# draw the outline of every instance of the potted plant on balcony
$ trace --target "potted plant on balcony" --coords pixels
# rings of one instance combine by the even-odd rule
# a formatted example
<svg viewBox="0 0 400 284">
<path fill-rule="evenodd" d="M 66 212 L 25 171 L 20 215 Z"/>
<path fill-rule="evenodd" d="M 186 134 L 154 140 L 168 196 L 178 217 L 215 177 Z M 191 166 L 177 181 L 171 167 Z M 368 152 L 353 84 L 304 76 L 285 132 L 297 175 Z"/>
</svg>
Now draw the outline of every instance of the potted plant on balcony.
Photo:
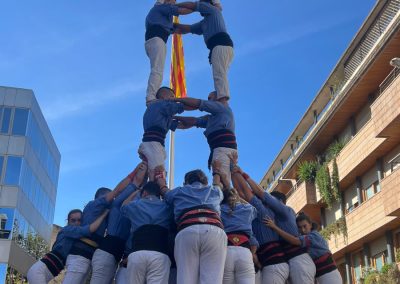
<svg viewBox="0 0 400 284">
<path fill-rule="evenodd" d="M 303 161 L 299 163 L 299 164 L 297 173 L 300 181 L 302 182 L 306 182 L 313 183 L 315 182 L 318 165 L 318 163 L 314 161 Z"/>
</svg>

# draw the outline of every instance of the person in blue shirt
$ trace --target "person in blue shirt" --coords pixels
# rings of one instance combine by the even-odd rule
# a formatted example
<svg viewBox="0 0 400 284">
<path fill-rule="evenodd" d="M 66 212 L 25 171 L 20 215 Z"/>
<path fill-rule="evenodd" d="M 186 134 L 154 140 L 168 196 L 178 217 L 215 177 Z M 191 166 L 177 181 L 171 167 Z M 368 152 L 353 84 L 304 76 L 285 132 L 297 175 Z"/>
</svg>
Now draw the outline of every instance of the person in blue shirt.
<svg viewBox="0 0 400 284">
<path fill-rule="evenodd" d="M 91 261 L 94 253 L 101 243 L 104 237 L 107 226 L 107 220 L 104 220 L 96 231 L 86 238 L 81 238 L 74 243 L 66 260 L 66 273 L 63 282 L 65 284 L 75 284 L 84 283 L 85 280 L 90 270 Z M 107 209 L 111 207 L 112 202 L 125 188 L 128 182 L 127 180 L 132 180 L 134 177 L 134 171 L 126 179 L 118 184 L 114 190 L 102 187 L 97 190 L 95 195 L 95 199 L 89 202 L 84 208 L 83 213 L 82 225 L 86 225 L 91 223 Z"/>
<path fill-rule="evenodd" d="M 171 263 L 168 254 L 168 239 L 170 227 L 173 222 L 172 210 L 165 201 L 160 199 L 160 186 L 155 182 L 147 182 L 140 192 L 140 198 L 133 200 L 138 193 L 136 192 L 129 197 L 124 203 L 121 209 L 122 214 L 130 220 L 133 234 L 132 243 L 132 252 L 128 257 L 127 273 L 129 282 L 138 284 L 153 283 L 167 284 L 168 282 Z"/>
<path fill-rule="evenodd" d="M 280 241 L 279 235 L 274 231 L 263 224 L 264 217 L 273 218 L 275 217 L 274 212 L 261 201 L 254 193 L 259 191 L 258 185 L 245 173 L 237 166 L 234 166 L 233 171 L 232 180 L 235 187 L 244 199 L 247 201 L 257 209 L 257 218 L 253 221 L 252 226 L 253 231 L 260 245 L 255 256 L 253 258 L 255 264 L 260 271 L 257 275 L 260 280 L 259 282 L 263 284 L 285 284 L 289 277 L 289 266 L 286 261 L 284 251 Z"/>
<path fill-rule="evenodd" d="M 263 190 L 256 182 L 246 175 L 247 182 L 250 184 L 255 195 L 267 206 L 274 212 L 274 218 L 280 228 L 293 236 L 298 237 L 299 234 L 296 222 L 296 216 L 294 210 L 290 207 L 285 205 L 286 201 L 286 196 L 282 193 L 275 191 L 271 193 Z M 315 273 L 316 271 L 314 263 L 311 258 L 306 249 L 296 246 L 294 246 L 287 242 L 282 240 L 283 249 L 285 253 L 285 257 L 289 264 L 289 274 L 290 282 L 294 284 L 314 284 Z"/>
<path fill-rule="evenodd" d="M 147 165 L 142 162 L 135 169 L 131 174 L 122 180 L 118 186 L 124 187 L 122 193 L 112 201 L 108 217 L 107 230 L 107 234 L 105 238 L 103 238 L 95 252 L 92 259 L 92 267 L 91 284 L 109 284 L 114 277 L 117 267 L 117 265 L 120 261 L 124 252 L 126 242 L 130 234 L 130 220 L 123 216 L 122 217 L 121 208 L 122 203 L 146 181 Z"/>
<path fill-rule="evenodd" d="M 227 75 L 229 67 L 233 59 L 234 54 L 233 49 L 233 43 L 231 38 L 228 33 L 219 3 L 214 0 L 201 0 L 197 2 L 186 2 L 177 4 L 178 6 L 199 12 L 203 19 L 203 20 L 195 24 L 191 25 L 175 24 L 175 33 L 182 34 L 193 33 L 191 34 L 203 35 L 207 47 L 210 51 L 209 56 L 209 60 L 212 66 L 214 84 L 218 99 L 225 98 L 229 99 L 230 95 L 229 86 Z"/>
<path fill-rule="evenodd" d="M 253 236 L 252 223 L 257 215 L 257 210 L 251 205 L 240 198 L 235 188 L 231 188 L 230 190 L 224 190 L 224 199 L 221 204 L 221 217 L 228 240 L 228 245 L 225 265 L 223 282 L 224 284 L 237 283 L 247 283 L 252 284 L 255 280 L 255 272 L 252 253 L 257 249 L 258 243 Z"/>
<path fill-rule="evenodd" d="M 174 97 L 174 91 L 167 87 L 161 87 L 157 92 L 157 100 L 149 105 L 146 110 L 143 117 L 143 124 L 144 132 L 142 140 L 138 150 L 140 158 L 148 162 L 149 181 L 154 181 L 154 169 L 160 165 L 164 166 L 166 158 L 165 145 L 165 139 L 169 130 L 175 131 L 178 126 L 178 121 L 174 120 L 174 115 L 182 113 L 185 108 L 183 104 L 172 101 Z"/>
<path fill-rule="evenodd" d="M 75 240 L 84 237 L 88 237 L 92 232 L 96 231 L 107 215 L 109 211 L 104 211 L 104 213 L 97 218 L 91 225 L 81 226 L 82 211 L 79 209 L 75 209 L 68 212 L 67 222 L 67 226 L 63 227 L 58 233 L 51 251 L 33 265 L 29 270 L 27 274 L 28 282 L 32 284 L 46 284 L 58 275 L 64 268 L 66 259 Z"/>
<path fill-rule="evenodd" d="M 342 278 L 333 259 L 332 254 L 326 241 L 317 231 L 317 225 L 311 221 L 311 219 L 305 214 L 301 212 L 296 219 L 299 230 L 302 235 L 298 237 L 294 237 L 294 236 L 285 232 L 276 225 L 273 219 L 267 217 L 264 221 L 264 224 L 276 231 L 281 237 L 294 246 L 299 246 L 307 249 L 316 266 L 316 279 L 318 284 L 339 284 L 343 283 Z"/>
<path fill-rule="evenodd" d="M 237 147 L 235 131 L 235 121 L 233 112 L 229 105 L 228 101 L 225 97 L 218 99 L 215 91 L 209 94 L 207 101 L 193 98 L 176 98 L 173 100 L 183 104 L 190 110 L 198 109 L 198 110 L 207 112 L 210 114 L 199 118 L 175 116 L 181 128 L 188 128 L 196 126 L 196 127 L 205 128 L 204 135 L 206 136 L 210 149 L 210 154 L 208 162 L 209 167 L 213 161 L 218 160 L 221 164 L 221 171 L 229 180 L 231 176 L 230 167 L 231 162 L 230 157 L 234 155 L 237 156 Z"/>
<path fill-rule="evenodd" d="M 193 12 L 192 10 L 176 6 L 175 4 L 176 0 L 165 0 L 161 1 L 157 1 L 148 14 L 145 21 L 146 32 L 145 35 L 145 48 L 147 56 L 149 57 L 151 70 L 148 82 L 146 100 L 146 104 L 149 105 L 152 101 L 156 100 L 156 93 L 161 86 L 163 76 L 166 54 L 166 45 L 169 35 L 173 33 L 174 29 L 173 24 L 173 16 L 185 15 Z"/>
<path fill-rule="evenodd" d="M 227 187 L 227 182 L 220 169 L 220 164 L 216 160 L 213 164 L 213 185 L 209 187 L 207 176 L 200 170 L 196 170 L 186 173 L 184 180 L 184 186 L 169 190 L 166 185 L 165 176 L 163 176 L 163 169 L 158 169 L 156 176 L 166 202 L 172 206 L 174 210 L 174 216 L 178 231 L 175 240 L 175 244 L 174 253 L 177 266 L 177 284 L 218 283 L 222 283 L 227 247 L 227 239 L 220 216 L 220 204 L 223 199 L 222 188 Z"/>
</svg>

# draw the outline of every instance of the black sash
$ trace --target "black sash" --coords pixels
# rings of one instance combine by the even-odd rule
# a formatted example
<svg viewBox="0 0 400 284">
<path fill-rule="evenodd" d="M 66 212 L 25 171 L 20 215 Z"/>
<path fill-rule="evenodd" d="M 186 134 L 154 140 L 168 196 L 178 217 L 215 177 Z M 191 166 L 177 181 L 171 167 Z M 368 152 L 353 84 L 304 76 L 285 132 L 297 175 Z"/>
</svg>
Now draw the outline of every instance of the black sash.
<svg viewBox="0 0 400 284">
<path fill-rule="evenodd" d="M 90 245 L 80 240 L 76 240 L 71 249 L 70 254 L 75 255 L 79 255 L 88 259 L 91 260 L 95 251 L 97 248 Z"/>
<path fill-rule="evenodd" d="M 319 277 L 323 275 L 333 271 L 337 269 L 336 263 L 335 262 L 333 258 L 331 253 L 327 253 L 323 255 L 316 259 L 314 259 L 314 261 L 316 268 L 316 277 Z"/>
<path fill-rule="evenodd" d="M 132 246 L 133 252 L 143 250 L 156 251 L 168 255 L 168 238 L 169 230 L 161 226 L 157 225 L 143 225 L 133 233 Z"/>
<path fill-rule="evenodd" d="M 52 251 L 48 253 L 39 261 L 43 262 L 55 278 L 64 268 L 65 264 L 65 260 L 61 255 L 61 254 L 56 251 Z"/>
<path fill-rule="evenodd" d="M 160 38 L 166 43 L 167 43 L 170 33 L 163 28 L 162 26 L 158 25 L 151 25 L 146 31 L 145 35 L 145 39 L 146 41 L 155 37 L 159 37 Z"/>
<path fill-rule="evenodd" d="M 165 147 L 166 132 L 162 129 L 158 127 L 152 127 L 144 131 L 142 142 L 158 142 L 162 144 Z"/>
<path fill-rule="evenodd" d="M 268 242 L 260 246 L 258 250 L 257 251 L 257 255 L 259 260 L 263 267 L 270 265 L 272 265 L 286 262 L 285 255 L 285 254 L 281 245 L 281 242 L 277 241 L 272 241 L 274 242 Z"/>
<path fill-rule="evenodd" d="M 303 248 L 299 246 L 292 245 L 286 242 L 283 242 L 283 249 L 285 253 L 286 259 L 287 261 L 297 256 L 307 253 L 307 248 Z"/>
<path fill-rule="evenodd" d="M 205 206 L 197 206 L 188 209 L 181 215 L 178 222 L 177 221 L 178 227 L 178 231 L 184 230 L 183 229 L 193 225 L 206 225 L 204 224 L 216 226 L 223 229 L 223 224 L 218 213 L 211 209 Z"/>
<path fill-rule="evenodd" d="M 209 55 L 209 61 L 211 65 L 211 60 L 212 52 L 213 48 L 217 46 L 227 46 L 234 47 L 233 42 L 229 35 L 225 32 L 220 32 L 211 37 L 206 43 L 207 48 L 210 50 Z"/>
<path fill-rule="evenodd" d="M 251 247 L 249 239 L 249 235 L 244 232 L 240 231 L 235 231 L 231 232 L 227 232 L 228 244 L 228 246 L 240 246 L 245 248 L 250 249 Z"/>
<path fill-rule="evenodd" d="M 235 149 L 237 149 L 237 145 L 236 138 L 235 134 L 231 131 L 226 129 L 222 129 L 213 132 L 208 135 L 207 139 L 210 149 L 210 155 L 208 161 L 208 166 L 210 170 L 213 155 L 214 149 L 221 147 Z"/>
<path fill-rule="evenodd" d="M 125 246 L 126 240 L 114 236 L 108 235 L 101 241 L 99 248 L 100 249 L 109 253 L 113 255 L 117 263 L 120 261 L 124 253 Z"/>
</svg>

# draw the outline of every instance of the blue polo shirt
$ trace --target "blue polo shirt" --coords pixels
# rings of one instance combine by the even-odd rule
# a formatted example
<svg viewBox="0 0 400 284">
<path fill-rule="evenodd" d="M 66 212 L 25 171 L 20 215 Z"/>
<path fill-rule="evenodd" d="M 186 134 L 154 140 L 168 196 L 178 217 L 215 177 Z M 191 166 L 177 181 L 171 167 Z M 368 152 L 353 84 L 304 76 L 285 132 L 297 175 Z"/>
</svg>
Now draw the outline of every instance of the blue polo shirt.
<svg viewBox="0 0 400 284">
<path fill-rule="evenodd" d="M 206 128 L 203 134 L 207 137 L 212 133 L 219 130 L 225 129 L 235 133 L 235 121 L 233 112 L 229 105 L 225 105 L 218 101 L 202 100 L 199 107 L 199 111 L 204 111 L 210 113 L 210 115 L 204 116 L 197 119 L 196 127 Z"/>
<path fill-rule="evenodd" d="M 301 242 L 301 246 L 307 249 L 312 259 L 315 259 L 320 257 L 327 253 L 330 253 L 329 247 L 326 241 L 318 232 L 314 230 L 310 234 L 306 235 L 299 236 L 299 238 Z"/>
<path fill-rule="evenodd" d="M 175 131 L 178 125 L 177 121 L 173 119 L 174 115 L 182 113 L 184 110 L 184 105 L 180 103 L 166 100 L 156 100 L 148 106 L 144 114 L 143 119 L 143 127 L 145 131 L 153 127 L 157 127 L 161 129 L 166 133 L 170 130 Z"/>
<path fill-rule="evenodd" d="M 89 225 L 81 226 L 72 226 L 71 225 L 63 227 L 57 235 L 55 243 L 53 244 L 52 251 L 55 251 L 59 253 L 64 259 L 65 260 L 66 259 L 73 244 L 76 239 L 79 239 L 83 237 L 87 237 L 90 236 Z"/>
<path fill-rule="evenodd" d="M 204 206 L 220 214 L 220 204 L 223 199 L 223 194 L 221 190 L 218 186 L 213 186 L 203 185 L 199 182 L 195 182 L 195 183 L 181 187 L 178 187 L 166 193 L 165 198 L 166 202 L 174 208 L 174 212 L 175 220 L 178 221 L 183 212 L 191 208 L 199 206 Z"/>
<path fill-rule="evenodd" d="M 152 26 L 156 25 L 160 26 L 171 35 L 173 32 L 173 16 L 179 16 L 178 12 L 179 8 L 175 5 L 169 4 L 155 4 L 149 12 L 147 16 L 145 21 L 145 25 L 146 29 L 148 29 Z"/>
</svg>

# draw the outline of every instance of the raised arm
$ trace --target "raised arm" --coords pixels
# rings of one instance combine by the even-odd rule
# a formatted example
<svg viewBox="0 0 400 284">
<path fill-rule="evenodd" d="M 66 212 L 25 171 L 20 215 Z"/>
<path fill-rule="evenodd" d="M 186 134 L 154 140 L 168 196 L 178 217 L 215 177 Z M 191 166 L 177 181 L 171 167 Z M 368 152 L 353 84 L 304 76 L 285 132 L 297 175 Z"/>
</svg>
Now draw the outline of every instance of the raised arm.
<svg viewBox="0 0 400 284">
<path fill-rule="evenodd" d="M 183 3 L 178 3 L 175 5 L 181 8 L 184 8 L 189 10 L 193 10 L 192 11 L 196 9 L 196 3 L 194 2 L 181 2 Z"/>
<path fill-rule="evenodd" d="M 174 23 L 174 33 L 177 34 L 186 34 L 191 32 L 191 26 L 189 25 Z"/>
<path fill-rule="evenodd" d="M 242 197 L 249 203 L 254 196 L 254 195 L 250 188 L 246 182 L 244 178 L 238 169 L 238 167 L 234 167 L 232 174 L 232 181 L 234 186 Z"/>
<path fill-rule="evenodd" d="M 139 192 L 139 190 L 134 191 L 127 199 L 126 198 L 122 204 L 122 207 L 128 205 L 130 202 L 134 200 L 136 196 Z"/>
<path fill-rule="evenodd" d="M 135 186 L 139 187 L 141 183 L 142 183 L 147 171 L 147 164 L 144 162 L 140 162 L 137 166 L 134 171 L 133 171 L 117 185 L 113 191 L 109 192 L 106 196 L 106 201 L 110 202 L 120 194 L 129 184 L 129 183 L 133 183 Z"/>
<path fill-rule="evenodd" d="M 89 229 L 90 233 L 97 231 L 97 230 L 104 220 L 108 214 L 109 213 L 109 209 L 106 209 L 94 222 L 90 224 Z"/>
<path fill-rule="evenodd" d="M 174 101 L 179 102 L 183 104 L 188 107 L 192 108 L 194 110 L 199 108 L 201 103 L 201 100 L 199 99 L 187 97 L 185 98 L 175 98 Z"/>
<path fill-rule="evenodd" d="M 192 9 L 182 8 L 184 7 L 179 7 L 178 10 L 178 14 L 181 15 L 186 15 L 190 14 L 194 12 Z"/>
<path fill-rule="evenodd" d="M 188 129 L 193 127 L 197 125 L 197 123 L 198 119 L 194 117 L 190 117 L 174 116 L 174 119 L 178 121 L 178 129 Z"/>
<path fill-rule="evenodd" d="M 272 219 L 268 218 L 265 218 L 263 221 L 264 224 L 272 229 L 280 235 L 281 237 L 292 245 L 301 246 L 301 242 L 299 238 L 292 235 L 284 231 L 277 226 Z"/>
</svg>

